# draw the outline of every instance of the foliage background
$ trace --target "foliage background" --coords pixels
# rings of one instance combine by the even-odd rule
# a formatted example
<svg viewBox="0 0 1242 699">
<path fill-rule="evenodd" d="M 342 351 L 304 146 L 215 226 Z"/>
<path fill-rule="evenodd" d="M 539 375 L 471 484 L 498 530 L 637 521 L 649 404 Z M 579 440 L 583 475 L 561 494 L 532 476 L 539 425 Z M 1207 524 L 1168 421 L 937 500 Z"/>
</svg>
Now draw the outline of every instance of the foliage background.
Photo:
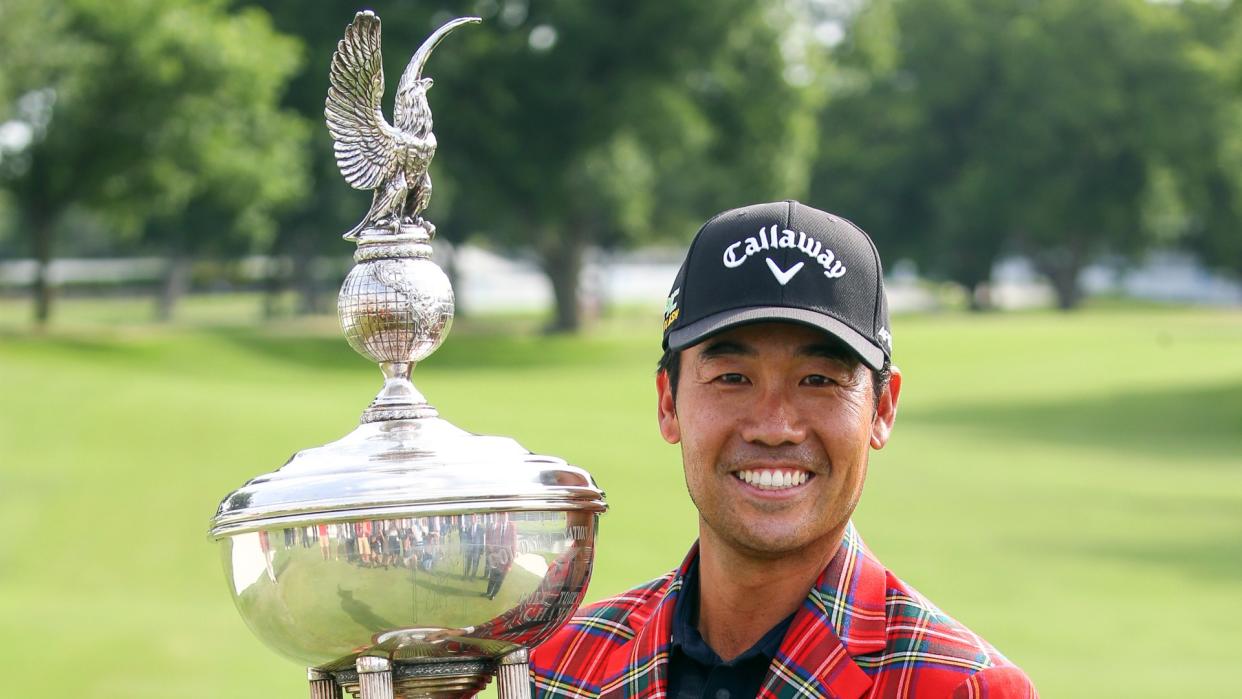
<svg viewBox="0 0 1242 699">
<path fill-rule="evenodd" d="M 1235 277 L 1242 269 L 1237 195 L 1242 184 L 1242 9 L 1231 1 L 1031 0 L 669 0 L 602 5 L 565 0 L 447 0 L 375 3 L 384 23 L 389 92 L 418 41 L 448 17 L 478 13 L 486 24 L 457 31 L 427 68 L 439 80 L 431 95 L 441 149 L 432 169 L 437 186 L 429 213 L 448 243 L 470 242 L 532 257 L 551 283 L 555 302 L 548 329 L 573 332 L 583 323 L 582 270 L 588 252 L 686 242 L 699 221 L 742 202 L 796 197 L 842 213 L 873 234 L 889 261 L 911 260 L 924 278 L 961 285 L 976 308 L 989 307 L 987 287 L 998 259 L 1021 254 L 1051 283 L 1060 307 L 1071 310 L 1082 301 L 1081 272 L 1091 263 L 1138 265 L 1150 250 L 1180 249 Z M 345 1 L 306 4 L 289 0 L 55 0 L 9 0 L 0 19 L 0 255 L 35 259 L 34 319 L 50 323 L 57 286 L 49 265 L 58 256 L 160 255 L 167 260 L 160 285 L 151 285 L 158 319 L 169 320 L 183 292 L 221 281 L 189 278 L 192 261 L 263 254 L 269 315 L 281 291 L 299 291 L 298 312 L 322 311 L 343 270 L 317 263 L 338 252 L 326 231 L 349 230 L 365 207 L 366 194 L 342 186 L 322 120 L 330 56 L 355 6 Z"/>
</svg>

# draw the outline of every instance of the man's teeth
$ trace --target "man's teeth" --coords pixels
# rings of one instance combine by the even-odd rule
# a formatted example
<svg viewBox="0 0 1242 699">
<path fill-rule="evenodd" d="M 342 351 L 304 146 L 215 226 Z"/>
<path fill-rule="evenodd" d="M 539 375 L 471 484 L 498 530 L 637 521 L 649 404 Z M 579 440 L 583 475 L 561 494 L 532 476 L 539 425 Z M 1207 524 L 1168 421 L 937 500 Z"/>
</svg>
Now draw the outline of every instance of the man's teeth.
<svg viewBox="0 0 1242 699">
<path fill-rule="evenodd" d="M 800 485 L 806 482 L 810 476 L 809 472 L 801 471 L 779 470 L 742 470 L 733 474 L 738 478 L 761 489 L 779 489 L 788 488 Z"/>
</svg>

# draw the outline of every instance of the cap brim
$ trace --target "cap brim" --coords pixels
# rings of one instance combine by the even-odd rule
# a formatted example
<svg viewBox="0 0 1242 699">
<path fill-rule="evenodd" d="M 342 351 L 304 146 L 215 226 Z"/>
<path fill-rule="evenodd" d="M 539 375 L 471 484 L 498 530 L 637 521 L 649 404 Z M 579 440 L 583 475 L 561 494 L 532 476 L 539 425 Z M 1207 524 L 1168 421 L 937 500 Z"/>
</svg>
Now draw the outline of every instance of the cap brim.
<svg viewBox="0 0 1242 699">
<path fill-rule="evenodd" d="M 707 317 L 668 333 L 668 349 L 679 351 L 698 343 L 710 336 L 737 326 L 766 321 L 790 321 L 821 330 L 839 339 L 856 352 L 865 364 L 876 371 L 882 369 L 885 359 L 885 351 L 844 323 L 828 315 L 804 309 L 781 307 L 752 307 L 725 311 Z"/>
</svg>

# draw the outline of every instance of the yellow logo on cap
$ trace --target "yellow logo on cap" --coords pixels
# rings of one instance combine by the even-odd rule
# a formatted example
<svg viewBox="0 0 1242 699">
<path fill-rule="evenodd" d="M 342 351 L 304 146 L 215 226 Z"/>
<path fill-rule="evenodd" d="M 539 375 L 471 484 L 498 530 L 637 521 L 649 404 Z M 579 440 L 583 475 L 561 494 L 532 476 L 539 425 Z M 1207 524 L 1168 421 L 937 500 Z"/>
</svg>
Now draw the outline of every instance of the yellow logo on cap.
<svg viewBox="0 0 1242 699">
<path fill-rule="evenodd" d="M 663 330 L 667 330 L 670 325 L 675 322 L 679 315 L 679 309 L 674 309 L 671 313 L 666 316 L 663 325 Z"/>
<path fill-rule="evenodd" d="M 681 288 L 675 288 L 667 299 L 664 314 L 663 330 L 666 330 L 676 320 L 679 315 L 679 311 L 676 300 Z"/>
</svg>

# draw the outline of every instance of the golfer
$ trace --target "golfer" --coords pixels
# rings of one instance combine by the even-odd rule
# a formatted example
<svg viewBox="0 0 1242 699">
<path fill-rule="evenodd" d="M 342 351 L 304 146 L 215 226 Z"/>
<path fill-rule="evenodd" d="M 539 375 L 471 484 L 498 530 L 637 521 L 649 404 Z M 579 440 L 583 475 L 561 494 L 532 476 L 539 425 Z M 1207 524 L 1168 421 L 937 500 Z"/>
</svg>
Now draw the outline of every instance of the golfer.
<svg viewBox="0 0 1242 699">
<path fill-rule="evenodd" d="M 748 206 L 716 215 L 698 231 L 672 287 L 665 312 L 662 357 L 656 379 L 659 430 L 666 441 L 680 445 L 687 487 L 699 514 L 699 538 L 679 568 L 661 578 L 581 610 L 572 621 L 533 653 L 532 674 L 535 697 L 619 697 L 745 699 L 752 697 L 1023 698 L 1037 695 L 1028 677 L 988 643 L 943 612 L 881 564 L 866 547 L 850 518 L 862 494 L 870 451 L 888 443 L 895 421 L 903 376 L 891 363 L 892 339 L 879 255 L 866 233 L 844 219 L 791 201 Z"/>
</svg>

